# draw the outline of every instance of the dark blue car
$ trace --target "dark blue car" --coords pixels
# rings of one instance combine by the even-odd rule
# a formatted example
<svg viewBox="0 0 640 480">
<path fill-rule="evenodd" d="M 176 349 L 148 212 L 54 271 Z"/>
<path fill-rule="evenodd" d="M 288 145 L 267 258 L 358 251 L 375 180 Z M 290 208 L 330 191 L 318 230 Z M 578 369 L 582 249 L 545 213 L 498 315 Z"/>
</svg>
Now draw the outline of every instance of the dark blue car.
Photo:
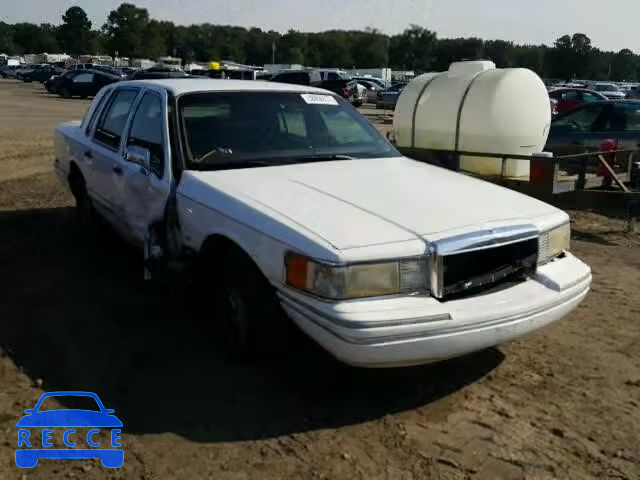
<svg viewBox="0 0 640 480">
<path fill-rule="evenodd" d="M 59 459 L 76 459 L 99 458 L 104 466 L 108 468 L 119 468 L 123 464 L 124 454 L 122 449 L 112 448 L 121 446 L 116 441 L 120 432 L 119 428 L 123 426 L 122 422 L 113 414 L 114 410 L 105 408 L 98 396 L 94 393 L 84 392 L 65 391 L 46 393 L 42 395 L 34 408 L 25 410 L 26 415 L 19 420 L 16 425 L 19 429 L 19 447 L 16 451 L 16 464 L 22 468 L 34 468 L 40 458 Z M 74 428 L 96 428 L 87 435 L 87 445 L 95 448 L 53 448 L 52 443 L 44 443 L 52 437 L 46 435 L 43 429 L 42 448 L 35 448 L 36 438 L 30 440 L 30 427 L 50 429 L 55 428 L 66 428 L 63 438 L 66 446 L 75 447 L 76 442 L 71 443 L 68 439 L 71 433 L 76 434 Z M 39 411 L 44 400 L 50 397 L 88 397 L 96 401 L 98 410 L 70 409 L 60 409 L 44 411 Z M 101 445 L 93 440 L 92 433 L 96 434 L 100 432 L 99 427 L 110 429 L 112 434 L 111 448 L 96 448 Z M 35 444 L 32 448 L 31 441 Z"/>
</svg>

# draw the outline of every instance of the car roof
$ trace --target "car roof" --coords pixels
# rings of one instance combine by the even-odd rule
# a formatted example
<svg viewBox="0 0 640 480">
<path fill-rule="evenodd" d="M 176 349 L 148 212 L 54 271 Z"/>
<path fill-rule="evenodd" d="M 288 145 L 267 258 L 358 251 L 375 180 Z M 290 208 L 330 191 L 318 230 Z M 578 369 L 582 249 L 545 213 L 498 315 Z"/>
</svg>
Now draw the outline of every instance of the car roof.
<svg viewBox="0 0 640 480">
<path fill-rule="evenodd" d="M 124 85 L 146 87 L 153 86 L 163 88 L 176 96 L 187 93 L 220 92 L 224 91 L 263 92 L 314 92 L 326 94 L 331 92 L 319 88 L 282 83 L 250 80 L 238 80 L 220 79 L 200 78 L 196 77 L 194 78 L 135 80 L 120 82 L 116 85 Z"/>
</svg>

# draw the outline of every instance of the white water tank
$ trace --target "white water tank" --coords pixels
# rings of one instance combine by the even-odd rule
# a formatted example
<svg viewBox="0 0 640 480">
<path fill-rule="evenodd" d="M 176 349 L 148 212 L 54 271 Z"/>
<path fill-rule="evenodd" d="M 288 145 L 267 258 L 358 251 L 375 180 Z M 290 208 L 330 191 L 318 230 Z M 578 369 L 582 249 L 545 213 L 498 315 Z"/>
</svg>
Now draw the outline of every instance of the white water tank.
<svg viewBox="0 0 640 480">
<path fill-rule="evenodd" d="M 437 150 L 512 155 L 530 155 L 542 151 L 546 143 L 551 121 L 551 112 L 548 92 L 543 82 L 533 71 L 526 69 L 496 69 L 493 62 L 486 61 L 454 62 L 447 72 L 424 74 L 413 80 L 403 91 L 398 100 L 394 114 L 394 136 L 397 147 L 409 156 L 425 151 Z M 460 156 L 460 169 L 486 175 L 501 175 L 502 171 L 502 160 L 482 157 Z M 507 160 L 505 174 L 510 177 L 529 176 L 529 160 Z"/>
</svg>

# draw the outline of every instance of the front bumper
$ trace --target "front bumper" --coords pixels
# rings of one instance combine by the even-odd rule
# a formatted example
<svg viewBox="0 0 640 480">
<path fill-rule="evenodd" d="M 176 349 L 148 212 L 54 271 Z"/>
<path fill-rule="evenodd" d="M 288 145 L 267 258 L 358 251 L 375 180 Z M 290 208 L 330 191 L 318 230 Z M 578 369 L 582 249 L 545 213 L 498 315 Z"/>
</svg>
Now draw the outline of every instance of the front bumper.
<svg viewBox="0 0 640 480">
<path fill-rule="evenodd" d="M 464 355 L 519 338 L 562 318 L 577 306 L 587 295 L 591 281 L 591 268 L 570 254 L 539 268 L 535 276 L 524 282 L 502 287 L 483 295 L 445 302 L 424 296 L 356 300 L 347 302 L 328 303 L 285 288 L 279 292 L 282 306 L 293 321 L 323 347 L 340 360 L 351 365 L 367 367 L 388 367 L 424 364 Z"/>
</svg>

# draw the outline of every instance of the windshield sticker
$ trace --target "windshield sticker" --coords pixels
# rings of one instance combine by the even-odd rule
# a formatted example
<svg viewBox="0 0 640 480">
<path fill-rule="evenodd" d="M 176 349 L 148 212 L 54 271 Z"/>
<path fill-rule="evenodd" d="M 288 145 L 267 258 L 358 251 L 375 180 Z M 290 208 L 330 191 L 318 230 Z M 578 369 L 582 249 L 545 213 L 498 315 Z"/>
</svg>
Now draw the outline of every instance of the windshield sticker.
<svg viewBox="0 0 640 480">
<path fill-rule="evenodd" d="M 307 104 L 330 105 L 338 105 L 337 101 L 334 97 L 330 95 L 308 94 L 301 94 L 301 96 Z"/>
</svg>

